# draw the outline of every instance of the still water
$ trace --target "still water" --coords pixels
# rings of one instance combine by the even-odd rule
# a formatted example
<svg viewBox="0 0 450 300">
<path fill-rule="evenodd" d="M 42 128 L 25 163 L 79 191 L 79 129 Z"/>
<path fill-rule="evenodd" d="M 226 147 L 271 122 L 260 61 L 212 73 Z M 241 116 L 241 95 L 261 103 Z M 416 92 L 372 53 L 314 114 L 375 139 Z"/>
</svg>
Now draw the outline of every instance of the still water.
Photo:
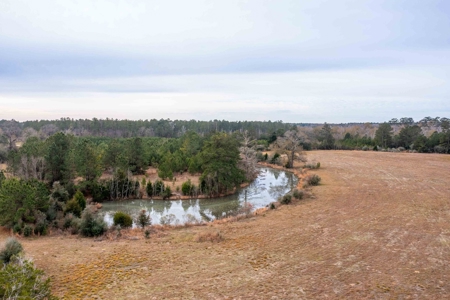
<svg viewBox="0 0 450 300">
<path fill-rule="evenodd" d="M 130 214 L 134 220 L 141 210 L 146 210 L 152 218 L 152 224 L 166 223 L 174 225 L 189 222 L 207 222 L 234 214 L 241 210 L 246 202 L 252 205 L 253 210 L 263 207 L 274 201 L 279 197 L 289 192 L 297 185 L 298 179 L 291 173 L 269 168 L 261 168 L 259 175 L 249 186 L 238 190 L 235 194 L 226 197 L 206 199 L 178 200 L 128 200 L 104 202 L 100 213 L 109 226 L 113 224 L 113 216 L 116 211 L 121 211 Z"/>
</svg>

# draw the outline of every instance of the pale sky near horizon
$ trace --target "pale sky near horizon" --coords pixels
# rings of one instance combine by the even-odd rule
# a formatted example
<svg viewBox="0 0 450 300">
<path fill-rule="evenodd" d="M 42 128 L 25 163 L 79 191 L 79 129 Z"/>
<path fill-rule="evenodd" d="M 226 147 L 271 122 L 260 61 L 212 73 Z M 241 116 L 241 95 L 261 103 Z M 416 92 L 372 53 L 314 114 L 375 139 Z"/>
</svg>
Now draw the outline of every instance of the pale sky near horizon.
<svg viewBox="0 0 450 300">
<path fill-rule="evenodd" d="M 82 0 L 50 1 L 0 0 L 0 119 L 22 120 L 71 118 L 172 119 L 281 120 L 285 122 L 383 122 L 395 117 L 412 117 L 417 120 L 427 116 L 450 117 L 450 1 L 397 0 L 273 1 L 264 0 L 234 1 L 173 0 L 163 1 L 119 0 Z"/>
</svg>

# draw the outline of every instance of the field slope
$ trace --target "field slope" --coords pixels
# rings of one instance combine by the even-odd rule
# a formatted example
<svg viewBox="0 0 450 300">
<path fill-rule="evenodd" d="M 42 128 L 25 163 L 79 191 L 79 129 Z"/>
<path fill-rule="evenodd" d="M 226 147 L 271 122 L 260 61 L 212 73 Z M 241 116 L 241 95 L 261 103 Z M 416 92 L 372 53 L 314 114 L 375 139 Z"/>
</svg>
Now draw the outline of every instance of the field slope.
<svg viewBox="0 0 450 300">
<path fill-rule="evenodd" d="M 68 237 L 47 237 L 31 240 L 22 239 L 27 254 L 35 259 L 36 264 L 54 277 L 54 293 L 66 298 L 133 299 L 363 299 L 439 299 L 450 298 L 450 156 L 420 154 L 364 152 L 316 151 L 307 154 L 309 160 L 321 161 L 322 168 L 314 172 L 322 176 L 323 184 L 313 189 L 314 197 L 294 206 L 285 206 L 260 216 L 238 222 L 180 229 L 168 231 L 162 236 L 146 239 L 95 242 L 91 239 Z M 225 237 L 220 243 L 194 242 L 195 235 L 218 231 Z"/>
</svg>

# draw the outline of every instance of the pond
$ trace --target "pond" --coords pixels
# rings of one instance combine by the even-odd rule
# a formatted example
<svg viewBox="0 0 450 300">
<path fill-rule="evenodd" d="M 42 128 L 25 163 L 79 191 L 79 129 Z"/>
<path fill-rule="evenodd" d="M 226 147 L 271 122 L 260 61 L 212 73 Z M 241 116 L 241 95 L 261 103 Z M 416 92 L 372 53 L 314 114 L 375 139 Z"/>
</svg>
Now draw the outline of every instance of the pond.
<svg viewBox="0 0 450 300">
<path fill-rule="evenodd" d="M 115 212 L 120 211 L 130 214 L 134 220 L 141 210 L 146 210 L 152 218 L 152 224 L 158 224 L 162 223 L 174 225 L 190 222 L 207 222 L 235 214 L 243 210 L 246 204 L 250 204 L 253 210 L 264 207 L 278 198 L 283 195 L 294 189 L 298 182 L 297 178 L 294 174 L 280 170 L 269 168 L 260 168 L 258 177 L 247 187 L 239 189 L 235 194 L 224 197 L 207 199 L 177 200 L 128 200 L 104 202 L 103 207 L 99 212 L 109 226 L 113 224 L 113 216 Z"/>
</svg>

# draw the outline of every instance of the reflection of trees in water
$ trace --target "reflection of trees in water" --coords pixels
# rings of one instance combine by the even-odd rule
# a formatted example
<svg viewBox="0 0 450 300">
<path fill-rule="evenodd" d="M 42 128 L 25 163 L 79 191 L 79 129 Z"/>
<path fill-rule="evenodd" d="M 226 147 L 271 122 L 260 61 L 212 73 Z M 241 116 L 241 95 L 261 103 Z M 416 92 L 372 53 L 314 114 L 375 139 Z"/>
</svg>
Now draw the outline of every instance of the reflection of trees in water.
<svg viewBox="0 0 450 300">
<path fill-rule="evenodd" d="M 274 176 L 275 180 L 278 180 L 278 178 L 280 175 L 280 171 L 273 169 L 266 169 L 267 172 Z"/>
<path fill-rule="evenodd" d="M 205 221 L 210 222 L 208 221 L 212 221 L 212 218 L 208 215 L 207 215 L 205 211 L 201 210 L 199 212 L 202 220 Z"/>
<path fill-rule="evenodd" d="M 290 176 L 286 176 L 288 184 L 288 185 L 291 191 L 296 185 L 296 181 L 295 179 L 296 177 L 290 174 L 288 175 Z"/>
<path fill-rule="evenodd" d="M 184 211 L 186 212 L 189 208 L 193 206 L 192 200 L 181 200 L 181 204 L 183 208 Z"/>
<path fill-rule="evenodd" d="M 165 210 L 168 211 L 169 211 L 173 203 L 172 201 L 163 201 L 163 205 Z"/>
<path fill-rule="evenodd" d="M 208 213 L 216 218 L 216 219 L 221 218 L 225 215 L 228 215 L 236 211 L 240 208 L 240 203 L 239 199 L 235 199 L 226 201 L 222 201 L 219 199 L 214 200 L 203 200 L 199 201 L 200 213 L 202 215 Z"/>
<path fill-rule="evenodd" d="M 220 212 L 220 216 L 223 216 L 222 212 L 225 212 L 226 215 L 228 215 L 232 214 L 236 212 L 240 209 L 241 205 L 241 203 L 237 198 L 236 200 L 231 202 L 227 202 L 226 205 L 224 205 L 222 210 Z M 219 211 L 218 214 L 219 216 Z"/>
<path fill-rule="evenodd" d="M 207 214 L 214 216 L 214 218 L 218 218 L 218 211 L 216 206 L 212 205 L 210 200 L 201 200 L 198 202 L 199 208 L 199 212 L 203 219 L 208 221 L 212 220 L 211 219 Z M 222 212 L 220 210 L 220 216 Z"/>
<path fill-rule="evenodd" d="M 280 178 L 278 183 L 276 184 L 272 184 L 272 182 L 268 188 L 268 192 L 270 196 L 274 199 L 277 199 L 287 193 L 295 187 L 297 182 L 297 178 L 291 173 L 285 173 L 285 175 Z"/>
<path fill-rule="evenodd" d="M 167 202 L 169 205 L 170 208 L 170 203 L 168 203 L 169 201 L 154 201 L 153 206 L 153 211 L 158 214 L 161 215 L 163 214 L 165 209 L 166 209 L 167 205 Z"/>
<path fill-rule="evenodd" d="M 285 186 L 281 185 L 271 185 L 268 190 L 269 195 L 275 200 L 279 198 L 281 196 L 285 194 L 286 188 Z"/>
<path fill-rule="evenodd" d="M 145 210 L 147 213 L 151 212 L 152 208 L 152 204 L 149 202 L 145 202 L 141 201 L 139 204 L 139 210 L 137 211 L 135 211 L 135 217 L 137 217 L 141 211 Z"/>
</svg>

